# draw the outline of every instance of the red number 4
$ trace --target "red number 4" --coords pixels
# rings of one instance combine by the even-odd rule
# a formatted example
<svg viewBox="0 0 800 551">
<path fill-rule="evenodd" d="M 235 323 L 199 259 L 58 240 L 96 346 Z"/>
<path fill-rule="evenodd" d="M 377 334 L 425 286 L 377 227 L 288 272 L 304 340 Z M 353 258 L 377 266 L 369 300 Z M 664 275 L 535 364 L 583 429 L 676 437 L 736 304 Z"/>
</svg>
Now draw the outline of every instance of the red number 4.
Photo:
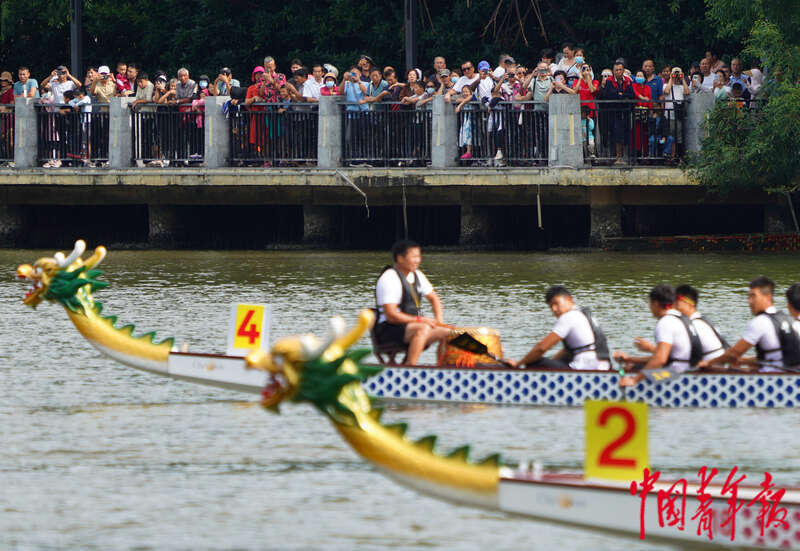
<svg viewBox="0 0 800 551">
<path fill-rule="evenodd" d="M 249 329 L 246 327 L 251 320 L 255 312 L 254 310 L 248 310 L 244 318 L 237 331 L 236 335 L 242 337 L 247 337 L 250 344 L 254 344 L 260 335 L 260 332 L 258 332 L 255 323 L 250 324 Z"/>
<path fill-rule="evenodd" d="M 626 409 L 618 407 L 611 407 L 604 410 L 598 418 L 598 426 L 605 426 L 610 418 L 616 416 L 622 417 L 625 422 L 625 431 L 616 439 L 610 443 L 603 449 L 599 458 L 598 465 L 609 467 L 635 468 L 636 464 L 636 459 L 630 458 L 614 457 L 613 453 L 626 443 L 634 436 L 636 423 L 632 414 Z"/>
</svg>

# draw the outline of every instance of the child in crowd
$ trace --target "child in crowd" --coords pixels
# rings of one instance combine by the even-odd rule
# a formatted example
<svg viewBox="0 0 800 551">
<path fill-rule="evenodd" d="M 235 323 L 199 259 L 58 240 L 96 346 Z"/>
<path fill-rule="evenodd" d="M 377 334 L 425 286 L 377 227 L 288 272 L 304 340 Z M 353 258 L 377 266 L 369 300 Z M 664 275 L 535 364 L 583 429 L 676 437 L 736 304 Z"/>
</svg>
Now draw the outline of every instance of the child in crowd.
<svg viewBox="0 0 800 551">
<path fill-rule="evenodd" d="M 465 161 L 472 159 L 472 123 L 474 106 L 471 102 L 473 101 L 473 94 L 470 86 L 464 86 L 461 91 L 461 94 L 457 102 L 456 109 L 456 113 L 462 113 L 459 118 L 460 119 L 459 138 L 459 148 L 466 148 L 466 152 L 461 155 L 460 160 Z"/>
<path fill-rule="evenodd" d="M 91 128 L 91 120 L 92 106 L 91 97 L 87 95 L 86 90 L 84 86 L 79 86 L 72 91 L 73 98 L 68 101 L 68 105 L 76 112 L 78 113 L 80 124 L 78 128 L 80 147 L 80 153 L 69 152 L 68 156 L 81 160 L 84 167 L 90 166 L 89 159 L 89 144 Z"/>
<path fill-rule="evenodd" d="M 131 84 L 127 77 L 127 63 L 123 62 L 118 62 L 116 69 L 115 82 L 118 95 L 128 95 L 124 93 L 124 92 L 133 90 Z"/>
<path fill-rule="evenodd" d="M 587 105 L 581 105 L 581 124 L 583 140 L 584 144 L 587 146 L 590 158 L 595 158 L 595 122 L 592 116 L 592 109 Z"/>
</svg>

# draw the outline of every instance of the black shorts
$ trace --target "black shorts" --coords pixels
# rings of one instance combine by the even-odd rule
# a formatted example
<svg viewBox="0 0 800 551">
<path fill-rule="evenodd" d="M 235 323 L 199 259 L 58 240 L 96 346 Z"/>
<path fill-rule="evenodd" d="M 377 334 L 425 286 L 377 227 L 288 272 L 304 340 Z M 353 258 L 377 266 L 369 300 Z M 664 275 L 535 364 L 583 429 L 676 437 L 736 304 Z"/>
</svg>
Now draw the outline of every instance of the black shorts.
<svg viewBox="0 0 800 551">
<path fill-rule="evenodd" d="M 390 344 L 405 345 L 404 338 L 405 334 L 406 324 L 393 324 L 385 322 L 381 322 L 375 326 L 375 334 L 378 344 Z"/>
<path fill-rule="evenodd" d="M 561 361 L 550 358 L 540 358 L 539 360 L 533 363 L 528 364 L 524 367 L 546 370 L 555 370 L 570 369 L 569 364 Z"/>
</svg>

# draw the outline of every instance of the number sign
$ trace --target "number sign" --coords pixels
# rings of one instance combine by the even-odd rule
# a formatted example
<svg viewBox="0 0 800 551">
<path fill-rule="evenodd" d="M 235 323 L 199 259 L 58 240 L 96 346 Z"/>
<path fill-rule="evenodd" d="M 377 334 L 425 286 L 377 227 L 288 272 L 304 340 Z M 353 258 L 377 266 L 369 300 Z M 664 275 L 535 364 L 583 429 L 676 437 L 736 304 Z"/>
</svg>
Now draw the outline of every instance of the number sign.
<svg viewBox="0 0 800 551">
<path fill-rule="evenodd" d="M 627 403 L 608 401 L 586 401 L 584 405 L 586 442 L 585 478 L 593 478 L 631 481 L 640 478 L 644 468 L 648 466 L 647 407 L 645 403 Z"/>
<path fill-rule="evenodd" d="M 269 347 L 269 325 L 271 314 L 271 305 L 255 304 L 231 304 L 227 351 L 227 355 L 244 355 L 256 349 Z"/>
</svg>

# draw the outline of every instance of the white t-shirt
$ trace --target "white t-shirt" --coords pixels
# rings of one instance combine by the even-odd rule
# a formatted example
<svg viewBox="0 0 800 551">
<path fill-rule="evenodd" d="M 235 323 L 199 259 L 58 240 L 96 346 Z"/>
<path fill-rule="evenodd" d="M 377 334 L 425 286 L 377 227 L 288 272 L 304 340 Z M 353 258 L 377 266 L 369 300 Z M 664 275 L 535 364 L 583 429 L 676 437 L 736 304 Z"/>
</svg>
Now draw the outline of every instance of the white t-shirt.
<svg viewBox="0 0 800 551">
<path fill-rule="evenodd" d="M 713 73 L 703 77 L 702 86 L 704 88 L 706 88 L 710 90 L 713 89 L 714 82 L 717 80 L 718 77 L 719 76 Z"/>
<path fill-rule="evenodd" d="M 685 99 L 683 84 L 673 84 L 669 93 L 664 92 L 664 100 L 670 100 L 681 101 Z M 671 101 L 665 101 L 665 106 L 667 118 L 673 118 L 674 109 L 676 108 L 676 104 Z"/>
<path fill-rule="evenodd" d="M 454 91 L 460 94 L 464 86 L 469 86 L 478 80 L 479 76 L 477 74 L 471 78 L 464 76 L 459 77 L 453 86 Z"/>
<path fill-rule="evenodd" d="M 685 326 L 679 318 L 681 314 L 677 309 L 669 309 L 665 315 L 658 320 L 655 329 L 655 339 L 657 344 L 662 342 L 672 345 L 669 356 L 673 358 L 685 358 L 685 361 L 677 360 L 667 363 L 675 368 L 677 372 L 682 372 L 686 370 L 690 367 L 689 361 L 691 354 L 691 342 Z"/>
<path fill-rule="evenodd" d="M 484 98 L 490 98 L 493 90 L 496 84 L 490 75 L 485 78 L 480 80 L 477 90 L 477 95 L 479 102 Z"/>
<path fill-rule="evenodd" d="M 379 278 L 376 285 L 376 295 L 379 311 L 378 323 L 386 321 L 383 308 L 383 305 L 388 304 L 400 305 L 402 301 L 403 289 L 402 283 L 398 274 L 394 269 L 387 269 Z M 416 271 L 408 274 L 407 280 L 412 287 L 414 286 L 415 277 L 419 279 L 420 287 L 420 300 L 435 290 L 425 275 L 419 270 Z"/>
<path fill-rule="evenodd" d="M 302 97 L 319 99 L 321 95 L 321 87 L 319 83 L 312 77 L 307 79 L 303 85 L 301 91 Z"/>
<path fill-rule="evenodd" d="M 66 80 L 65 82 L 60 82 L 56 79 L 52 79 L 49 83 L 50 91 L 51 91 L 54 103 L 59 104 L 64 104 L 64 92 L 73 90 L 75 86 L 74 82 L 70 80 Z"/>
<path fill-rule="evenodd" d="M 780 365 L 782 365 L 782 353 L 780 349 L 780 342 L 774 326 L 772 322 L 766 314 L 763 313 L 756 316 L 749 321 L 745 329 L 742 339 L 754 346 L 759 345 L 764 349 L 774 351 L 765 353 L 764 360 Z M 761 367 L 759 371 L 766 372 L 780 372 L 780 369 L 769 367 Z M 769 307 L 764 311 L 767 313 L 776 313 L 777 311 L 774 305 Z"/>
<path fill-rule="evenodd" d="M 571 310 L 561 315 L 558 319 L 552 331 L 561 338 L 569 349 L 577 349 L 594 343 L 595 339 L 591 325 L 586 315 L 585 316 L 577 306 Z M 610 369 L 609 361 L 598 361 L 595 349 L 578 351 L 569 365 L 573 369 L 585 370 Z"/>
<path fill-rule="evenodd" d="M 725 350 L 720 340 L 710 325 L 702 320 L 700 320 L 701 316 L 700 312 L 696 312 L 689 318 L 691 319 L 702 345 L 703 355 L 702 360 L 710 360 L 723 354 Z"/>
</svg>

